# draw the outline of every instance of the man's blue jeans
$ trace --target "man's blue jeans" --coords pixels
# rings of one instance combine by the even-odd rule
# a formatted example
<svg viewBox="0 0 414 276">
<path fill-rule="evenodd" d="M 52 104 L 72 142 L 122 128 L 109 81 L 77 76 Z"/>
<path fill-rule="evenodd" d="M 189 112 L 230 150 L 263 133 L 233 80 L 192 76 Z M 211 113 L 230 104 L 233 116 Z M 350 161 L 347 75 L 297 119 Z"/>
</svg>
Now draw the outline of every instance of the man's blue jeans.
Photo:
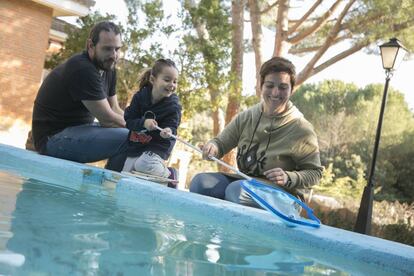
<svg viewBox="0 0 414 276">
<path fill-rule="evenodd" d="M 47 142 L 45 155 L 77 162 L 84 163 L 94 162 L 106 159 L 108 159 L 105 168 L 117 171 L 121 171 L 125 162 L 128 145 L 128 136 L 129 130 L 125 128 L 105 128 L 96 123 L 69 127 L 50 137 Z"/>
</svg>

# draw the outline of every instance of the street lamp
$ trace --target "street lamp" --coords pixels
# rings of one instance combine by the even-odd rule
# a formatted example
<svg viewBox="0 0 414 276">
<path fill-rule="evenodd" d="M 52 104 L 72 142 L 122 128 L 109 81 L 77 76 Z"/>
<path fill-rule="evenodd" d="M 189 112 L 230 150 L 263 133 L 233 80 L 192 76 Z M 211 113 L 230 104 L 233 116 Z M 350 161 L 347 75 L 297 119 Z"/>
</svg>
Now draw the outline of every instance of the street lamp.
<svg viewBox="0 0 414 276">
<path fill-rule="evenodd" d="M 402 60 L 407 52 L 406 48 L 395 38 L 391 38 L 390 41 L 379 46 L 381 53 L 383 68 L 385 69 L 386 79 L 378 122 L 373 152 L 373 156 L 371 161 L 368 181 L 362 196 L 354 231 L 357 232 L 370 235 L 371 231 L 372 210 L 373 200 L 373 187 L 374 185 L 373 180 L 377 155 L 380 139 L 383 118 L 387 97 L 389 81 L 392 76 L 392 73 Z"/>
</svg>

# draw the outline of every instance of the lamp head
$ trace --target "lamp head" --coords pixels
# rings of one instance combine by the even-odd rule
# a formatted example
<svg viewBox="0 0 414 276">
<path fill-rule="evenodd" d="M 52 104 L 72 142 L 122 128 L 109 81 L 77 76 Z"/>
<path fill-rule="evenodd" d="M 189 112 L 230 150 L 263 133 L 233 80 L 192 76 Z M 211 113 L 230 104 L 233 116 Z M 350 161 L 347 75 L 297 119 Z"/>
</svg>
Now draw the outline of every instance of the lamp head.
<svg viewBox="0 0 414 276">
<path fill-rule="evenodd" d="M 408 51 L 407 50 L 398 40 L 397 38 L 391 38 L 390 41 L 383 44 L 379 46 L 380 48 L 383 66 L 384 70 L 390 71 L 394 70 L 401 62 L 405 56 Z"/>
</svg>

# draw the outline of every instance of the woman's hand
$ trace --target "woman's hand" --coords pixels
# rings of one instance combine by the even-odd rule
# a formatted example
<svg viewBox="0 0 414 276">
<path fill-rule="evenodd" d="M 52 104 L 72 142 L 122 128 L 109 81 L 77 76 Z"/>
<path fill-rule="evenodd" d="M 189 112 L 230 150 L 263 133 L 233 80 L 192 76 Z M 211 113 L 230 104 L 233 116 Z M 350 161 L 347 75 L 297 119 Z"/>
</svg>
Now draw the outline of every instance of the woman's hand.
<svg viewBox="0 0 414 276">
<path fill-rule="evenodd" d="M 165 139 L 170 138 L 172 133 L 172 130 L 168 127 L 163 129 L 160 132 L 160 136 Z"/>
<path fill-rule="evenodd" d="M 151 131 L 156 129 L 156 126 L 158 126 L 157 122 L 153 119 L 145 119 L 144 123 L 144 127 L 148 130 Z"/>
<path fill-rule="evenodd" d="M 202 151 L 202 155 L 204 160 L 211 160 L 211 157 L 217 157 L 218 153 L 218 149 L 216 145 L 212 143 L 207 143 L 207 144 L 201 147 Z"/>
<path fill-rule="evenodd" d="M 288 180 L 288 176 L 284 170 L 280 168 L 274 168 L 264 172 L 265 177 L 272 182 L 280 186 L 284 186 L 286 185 Z"/>
</svg>

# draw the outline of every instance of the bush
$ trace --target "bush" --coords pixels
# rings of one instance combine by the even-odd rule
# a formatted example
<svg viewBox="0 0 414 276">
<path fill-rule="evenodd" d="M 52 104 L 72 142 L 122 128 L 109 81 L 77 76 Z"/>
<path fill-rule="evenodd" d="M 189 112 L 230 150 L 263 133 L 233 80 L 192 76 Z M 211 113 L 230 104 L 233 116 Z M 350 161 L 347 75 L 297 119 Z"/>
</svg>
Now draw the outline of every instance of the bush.
<svg viewBox="0 0 414 276">
<path fill-rule="evenodd" d="M 414 246 L 414 229 L 408 225 L 403 223 L 400 223 L 396 224 L 392 224 L 380 226 L 378 233 L 380 236 L 386 239 Z"/>
<path fill-rule="evenodd" d="M 340 169 L 333 163 L 329 163 L 325 170 L 324 170 L 322 178 L 317 186 L 314 187 L 315 191 L 323 194 L 332 196 L 338 199 L 344 199 L 359 198 L 362 194 L 362 192 L 366 184 L 366 180 L 364 178 L 364 171 L 361 169 L 359 156 L 353 155 L 352 158 L 354 160 L 347 160 L 348 165 L 354 168 L 349 170 L 352 174 L 350 172 L 349 176 L 341 176 Z"/>
<path fill-rule="evenodd" d="M 382 201 L 380 202 L 374 201 L 372 224 L 372 235 L 381 238 L 414 246 L 414 203 L 410 204 L 405 203 Z M 339 201 L 341 208 L 332 208 L 318 201 L 313 200 L 310 205 L 314 210 L 316 216 L 319 217 L 323 224 L 347 230 L 353 231 L 357 216 L 358 208 L 354 201 L 350 200 L 347 201 L 343 200 Z"/>
</svg>

